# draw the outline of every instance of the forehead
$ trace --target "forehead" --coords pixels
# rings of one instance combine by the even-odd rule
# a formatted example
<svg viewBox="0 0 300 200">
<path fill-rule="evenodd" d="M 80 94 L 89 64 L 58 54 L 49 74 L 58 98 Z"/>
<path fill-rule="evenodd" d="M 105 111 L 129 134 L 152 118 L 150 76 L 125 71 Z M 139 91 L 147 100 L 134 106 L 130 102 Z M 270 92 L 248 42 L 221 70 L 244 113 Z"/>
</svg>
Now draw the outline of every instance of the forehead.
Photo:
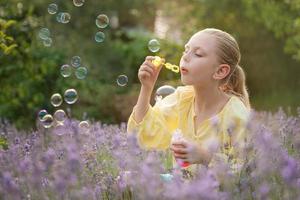
<svg viewBox="0 0 300 200">
<path fill-rule="evenodd" d="M 186 46 L 189 46 L 191 48 L 195 48 L 199 47 L 204 51 L 208 53 L 211 53 L 215 51 L 216 42 L 214 37 L 212 35 L 202 32 L 196 32 L 198 33 L 194 34 L 186 44 Z"/>
</svg>

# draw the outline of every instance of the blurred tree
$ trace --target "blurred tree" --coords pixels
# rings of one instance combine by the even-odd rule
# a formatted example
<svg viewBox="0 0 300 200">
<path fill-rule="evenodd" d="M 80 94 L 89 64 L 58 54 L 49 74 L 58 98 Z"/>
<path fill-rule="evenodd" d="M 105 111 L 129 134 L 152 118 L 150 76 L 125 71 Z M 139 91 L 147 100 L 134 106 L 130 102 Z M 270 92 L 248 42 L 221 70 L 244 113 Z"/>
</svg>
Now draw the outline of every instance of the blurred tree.
<svg viewBox="0 0 300 200">
<path fill-rule="evenodd" d="M 74 88 L 78 90 L 79 100 L 75 105 L 70 106 L 63 104 L 60 108 L 65 109 L 72 108 L 72 116 L 81 119 L 85 112 L 90 119 L 100 120 L 106 123 L 118 123 L 126 120 L 136 99 L 139 89 L 139 81 L 137 77 L 137 72 L 146 55 L 159 55 L 166 58 L 168 62 L 178 64 L 184 43 L 194 32 L 206 27 L 214 27 L 222 29 L 234 35 L 240 45 L 243 57 L 242 64 L 247 74 L 247 80 L 254 108 L 267 109 L 277 109 L 278 105 L 289 106 L 299 106 L 300 95 L 297 91 L 300 85 L 298 76 L 299 72 L 298 63 L 283 53 L 283 46 L 296 56 L 298 49 L 297 42 L 292 42 L 297 38 L 292 27 L 297 27 L 297 17 L 293 18 L 296 11 L 294 8 L 296 0 L 287 2 L 265 1 L 260 5 L 257 0 L 250 1 L 228 0 L 219 1 L 203 0 L 176 0 L 160 1 L 154 0 L 88 1 L 81 7 L 75 7 L 71 1 L 56 0 L 49 2 L 33 0 L 29 3 L 24 0 L 1 0 L 0 5 L 0 118 L 7 118 L 19 127 L 33 127 L 38 110 L 46 108 L 52 114 L 54 110 L 50 103 L 51 94 L 58 92 L 62 95 L 67 88 Z M 70 58 L 75 55 L 79 55 L 82 60 L 82 65 L 88 68 L 88 77 L 84 80 L 78 80 L 74 77 L 64 78 L 60 76 L 60 66 L 66 63 L 70 64 Z M 165 39 L 160 39 L 162 49 L 157 53 L 151 53 L 147 48 L 148 41 L 154 37 L 155 23 L 159 11 L 167 19 L 169 28 Z M 57 3 L 59 12 L 68 12 L 72 15 L 69 24 L 61 24 L 56 21 L 56 15 L 51 15 L 47 12 L 47 8 L 50 3 Z M 157 86 L 170 83 L 175 86 L 180 84 L 179 74 L 174 74 L 167 70 L 163 70 L 159 78 Z M 44 47 L 41 40 L 37 37 L 39 30 L 44 27 L 50 30 L 53 42 L 51 47 Z M 110 19 L 109 27 L 100 30 L 95 24 L 95 19 L 100 14 L 107 14 Z M 126 74 L 129 80 L 127 87 L 117 87 L 116 80 L 119 74 Z M 94 38 L 96 31 L 103 31 L 106 37 L 103 43 L 96 43 Z M 176 37 L 168 37 L 174 33 Z M 182 37 L 177 37 L 179 32 Z M 283 16 L 279 18 L 281 11 Z"/>
</svg>

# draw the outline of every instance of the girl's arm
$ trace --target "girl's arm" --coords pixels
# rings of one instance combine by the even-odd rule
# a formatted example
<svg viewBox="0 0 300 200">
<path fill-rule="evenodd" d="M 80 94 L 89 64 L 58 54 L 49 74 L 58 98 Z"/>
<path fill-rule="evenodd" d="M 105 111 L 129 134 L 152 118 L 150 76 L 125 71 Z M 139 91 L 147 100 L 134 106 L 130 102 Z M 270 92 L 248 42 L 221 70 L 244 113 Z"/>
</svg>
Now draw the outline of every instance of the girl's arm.
<svg viewBox="0 0 300 200">
<path fill-rule="evenodd" d="M 137 103 L 135 107 L 134 119 L 135 119 L 137 123 L 140 123 L 144 117 L 149 107 L 150 100 L 151 96 L 152 90 L 145 88 L 142 84 L 140 91 L 140 93 L 138 98 Z"/>
<path fill-rule="evenodd" d="M 140 92 L 135 109 L 134 119 L 135 119 L 137 123 L 141 122 L 143 119 L 149 107 L 150 100 L 153 89 L 158 76 L 161 69 L 161 66 L 157 67 L 156 68 L 152 62 L 155 58 L 152 56 L 147 56 L 144 62 L 140 67 L 138 74 L 138 77 L 141 83 L 141 87 Z"/>
<path fill-rule="evenodd" d="M 162 150 L 168 148 L 171 140 L 172 133 L 178 126 L 178 112 L 177 107 L 179 99 L 179 91 L 177 90 L 173 93 L 167 96 L 153 106 L 150 105 L 150 100 L 153 89 L 159 73 L 161 69 L 161 66 L 155 68 L 151 61 L 155 58 L 153 57 L 147 57 L 145 61 L 141 66 L 139 70 L 138 76 L 140 80 L 141 84 L 141 88 L 139 96 L 136 104 L 128 120 L 127 127 L 127 132 L 130 134 L 136 134 L 139 143 L 143 148 L 150 149 L 160 149 Z"/>
</svg>

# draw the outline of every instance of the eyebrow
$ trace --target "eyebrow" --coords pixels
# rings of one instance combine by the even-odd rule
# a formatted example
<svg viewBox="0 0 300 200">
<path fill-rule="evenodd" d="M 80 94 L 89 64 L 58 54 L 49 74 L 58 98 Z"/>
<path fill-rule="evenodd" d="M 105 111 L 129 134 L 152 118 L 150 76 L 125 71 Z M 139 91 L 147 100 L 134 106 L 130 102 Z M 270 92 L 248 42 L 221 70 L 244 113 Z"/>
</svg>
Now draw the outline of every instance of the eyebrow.
<svg viewBox="0 0 300 200">
<path fill-rule="evenodd" d="M 195 46 L 194 49 L 197 49 L 195 50 L 200 49 L 205 52 L 206 52 L 203 48 L 199 46 Z M 187 48 L 191 47 L 187 44 L 183 47 Z"/>
</svg>

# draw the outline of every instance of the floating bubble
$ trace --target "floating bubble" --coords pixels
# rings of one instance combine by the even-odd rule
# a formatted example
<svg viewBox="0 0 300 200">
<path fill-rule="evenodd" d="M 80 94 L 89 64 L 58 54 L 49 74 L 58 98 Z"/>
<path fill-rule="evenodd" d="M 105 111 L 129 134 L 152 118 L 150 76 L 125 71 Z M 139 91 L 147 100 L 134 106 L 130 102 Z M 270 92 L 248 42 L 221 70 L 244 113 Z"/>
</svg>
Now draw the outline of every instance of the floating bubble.
<svg viewBox="0 0 300 200">
<path fill-rule="evenodd" d="M 99 42 L 103 42 L 105 38 L 105 34 L 102 32 L 100 31 L 95 34 L 95 38 L 96 42 L 101 43 Z"/>
<path fill-rule="evenodd" d="M 67 64 L 63 64 L 65 65 L 62 65 L 60 71 L 62 76 L 65 77 L 69 77 L 72 73 L 72 69 L 70 65 Z"/>
<path fill-rule="evenodd" d="M 78 67 L 80 68 L 77 68 L 75 72 L 75 77 L 76 75 L 77 79 L 84 79 L 86 77 L 87 73 L 87 68 L 83 67 Z"/>
<path fill-rule="evenodd" d="M 54 115 L 54 119 L 58 122 L 64 122 L 65 121 L 67 116 L 65 112 L 63 111 L 65 110 L 60 109 L 56 111 L 55 111 Z"/>
<path fill-rule="evenodd" d="M 64 98 L 65 102 L 69 104 L 73 104 L 77 101 L 78 97 L 77 91 L 74 89 L 69 89 L 67 90 L 66 90 L 64 94 Z"/>
<path fill-rule="evenodd" d="M 48 13 L 52 15 L 57 13 L 58 8 L 57 4 L 53 3 L 51 4 L 49 4 L 48 9 Z"/>
<path fill-rule="evenodd" d="M 148 43 L 148 47 L 151 52 L 158 52 L 160 49 L 160 44 L 158 40 L 156 39 L 151 39 Z"/>
<path fill-rule="evenodd" d="M 57 107 L 61 105 L 63 100 L 62 101 L 62 96 L 58 93 L 56 93 L 52 95 L 51 98 L 51 104 L 55 107 Z"/>
<path fill-rule="evenodd" d="M 43 109 L 44 110 L 40 110 L 38 113 L 38 118 L 41 122 L 42 121 L 44 116 L 48 114 L 47 110 Z"/>
<path fill-rule="evenodd" d="M 71 60 L 71 65 L 76 68 L 80 66 L 81 64 L 81 58 L 78 56 L 73 56 Z"/>
<path fill-rule="evenodd" d="M 78 126 L 79 130 L 83 133 L 87 133 L 87 131 L 88 131 L 90 126 L 88 121 L 81 121 Z"/>
<path fill-rule="evenodd" d="M 65 13 L 62 15 L 61 22 L 61 23 L 65 23 L 63 24 L 69 23 L 70 19 L 71 19 L 71 15 L 69 13 Z"/>
<path fill-rule="evenodd" d="M 62 16 L 65 14 L 63 12 L 59 12 L 56 16 L 56 21 L 60 23 L 62 23 L 61 18 L 62 20 Z"/>
<path fill-rule="evenodd" d="M 119 75 L 117 79 L 117 84 L 120 86 L 126 86 L 128 82 L 128 77 L 125 75 Z"/>
<path fill-rule="evenodd" d="M 52 44 L 52 39 L 50 38 L 45 38 L 47 39 L 43 40 L 43 45 L 46 47 L 50 47 Z"/>
<path fill-rule="evenodd" d="M 83 5 L 85 1 L 86 0 L 73 0 L 73 4 L 77 7 L 79 7 L 83 6 Z"/>
<path fill-rule="evenodd" d="M 55 122 L 55 127 L 53 131 L 55 134 L 61 136 L 65 134 L 66 130 L 66 129 L 63 122 L 57 122 L 56 124 Z"/>
<path fill-rule="evenodd" d="M 43 40 L 45 40 L 49 38 L 50 37 L 50 33 L 49 29 L 45 28 L 41 28 L 38 35 L 39 35 L 39 39 L 40 38 Z"/>
<path fill-rule="evenodd" d="M 46 114 L 43 118 L 41 122 L 43 123 L 41 124 L 45 127 L 43 128 L 48 128 L 52 127 L 53 123 L 53 119 L 52 115 L 48 114 Z"/>
<path fill-rule="evenodd" d="M 69 22 L 71 18 L 71 15 L 69 13 L 65 12 L 59 12 L 56 17 L 56 20 L 60 23 L 64 23 L 65 24 Z"/>
<path fill-rule="evenodd" d="M 169 85 L 165 85 L 160 87 L 156 90 L 156 95 L 157 97 L 161 96 L 159 97 L 163 98 L 175 92 L 176 89 L 173 87 Z"/>
<path fill-rule="evenodd" d="M 104 14 L 101 14 L 97 16 L 96 20 L 96 24 L 98 28 L 106 28 L 108 26 L 109 22 L 109 18 Z"/>
</svg>

